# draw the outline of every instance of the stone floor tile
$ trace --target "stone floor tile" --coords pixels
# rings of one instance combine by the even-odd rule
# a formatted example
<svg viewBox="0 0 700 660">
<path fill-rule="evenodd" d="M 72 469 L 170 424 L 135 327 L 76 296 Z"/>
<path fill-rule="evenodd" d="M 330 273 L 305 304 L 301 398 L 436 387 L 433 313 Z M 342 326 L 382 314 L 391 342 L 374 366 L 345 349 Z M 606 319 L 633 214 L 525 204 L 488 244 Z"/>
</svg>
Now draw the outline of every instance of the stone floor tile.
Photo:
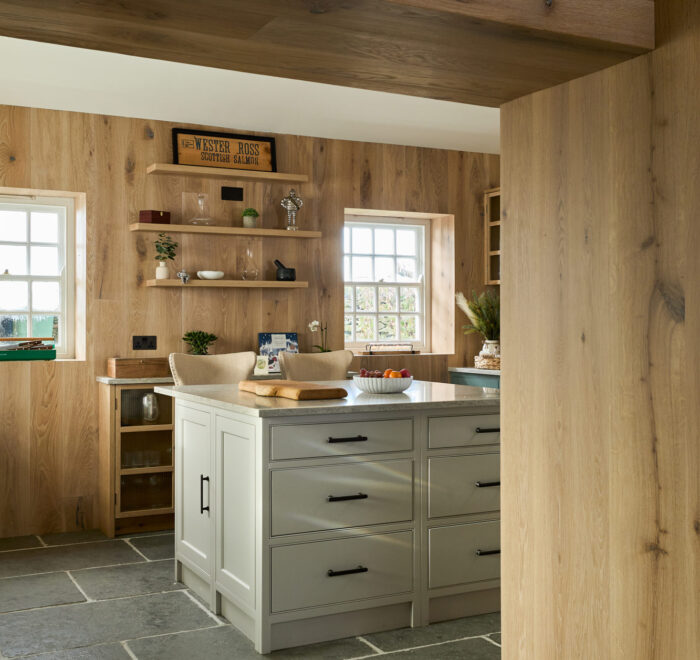
<svg viewBox="0 0 700 660">
<path fill-rule="evenodd" d="M 20 536 L 16 537 L 0 538 L 0 552 L 13 550 L 33 548 L 36 547 L 42 547 L 42 544 L 36 536 Z"/>
<path fill-rule="evenodd" d="M 403 659 L 412 660 L 499 660 L 501 656 L 500 648 L 481 638 L 443 643 L 432 646 L 422 647 L 397 652 L 390 655 L 391 660 L 399 660 Z"/>
<path fill-rule="evenodd" d="M 95 543 L 86 543 L 75 545 L 19 550 L 3 554 L 0 563 L 0 578 L 41 573 L 60 571 L 127 563 L 142 562 L 143 558 L 123 541 L 108 541 Z"/>
<path fill-rule="evenodd" d="M 125 660 L 131 657 L 120 643 L 91 646 L 55 652 L 45 653 L 29 656 L 29 660 Z"/>
<path fill-rule="evenodd" d="M 0 614 L 19 610 L 82 602 L 86 600 L 65 572 L 58 572 L 46 574 L 0 579 Z"/>
<path fill-rule="evenodd" d="M 184 585 L 175 581 L 174 572 L 175 567 L 174 560 L 165 559 L 157 561 L 72 571 L 72 576 L 90 598 L 97 600 L 184 589 Z"/>
<path fill-rule="evenodd" d="M 94 542 L 109 539 L 99 530 L 79 530 L 71 532 L 51 534 L 46 534 L 40 535 L 42 540 L 49 546 L 62 545 L 78 543 Z"/>
<path fill-rule="evenodd" d="M 61 606 L 7 614 L 0 616 L 0 654 L 8 658 L 45 652 L 74 649 L 97 644 L 102 644 L 149 636 L 207 627 L 212 624 L 212 619 L 182 591 L 128 598 Z"/>
<path fill-rule="evenodd" d="M 174 534 L 165 535 L 137 538 L 133 538 L 130 542 L 150 560 L 171 559 L 175 557 L 174 548 Z"/>
<path fill-rule="evenodd" d="M 365 635 L 363 637 L 383 651 L 390 651 L 423 645 L 492 633 L 500 630 L 500 613 L 493 613 L 436 623 L 425 627 L 407 628 Z"/>
</svg>

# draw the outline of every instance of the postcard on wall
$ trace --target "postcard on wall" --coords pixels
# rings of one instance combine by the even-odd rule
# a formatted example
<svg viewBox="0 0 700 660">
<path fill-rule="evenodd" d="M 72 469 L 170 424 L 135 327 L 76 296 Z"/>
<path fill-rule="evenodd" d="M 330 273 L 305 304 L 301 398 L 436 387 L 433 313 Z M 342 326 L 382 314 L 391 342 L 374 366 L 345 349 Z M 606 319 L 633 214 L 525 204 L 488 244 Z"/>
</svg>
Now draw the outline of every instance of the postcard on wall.
<svg viewBox="0 0 700 660">
<path fill-rule="evenodd" d="M 280 373 L 279 354 L 284 351 L 292 353 L 299 353 L 297 333 L 289 332 L 291 333 L 259 333 L 259 355 L 268 357 L 268 373 Z"/>
</svg>

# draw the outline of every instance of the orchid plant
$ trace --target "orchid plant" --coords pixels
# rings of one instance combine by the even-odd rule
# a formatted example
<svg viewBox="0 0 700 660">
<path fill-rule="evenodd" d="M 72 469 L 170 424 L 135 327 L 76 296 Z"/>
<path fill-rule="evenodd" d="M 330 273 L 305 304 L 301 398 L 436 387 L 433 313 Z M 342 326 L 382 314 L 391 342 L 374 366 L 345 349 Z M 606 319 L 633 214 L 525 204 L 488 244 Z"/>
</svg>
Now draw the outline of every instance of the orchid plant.
<svg viewBox="0 0 700 660">
<path fill-rule="evenodd" d="M 313 348 L 317 348 L 321 352 L 330 352 L 327 343 L 327 337 L 328 329 L 327 325 L 319 321 L 315 320 L 308 324 L 308 327 L 311 332 L 321 332 L 321 339 L 320 344 L 313 345 Z"/>
</svg>

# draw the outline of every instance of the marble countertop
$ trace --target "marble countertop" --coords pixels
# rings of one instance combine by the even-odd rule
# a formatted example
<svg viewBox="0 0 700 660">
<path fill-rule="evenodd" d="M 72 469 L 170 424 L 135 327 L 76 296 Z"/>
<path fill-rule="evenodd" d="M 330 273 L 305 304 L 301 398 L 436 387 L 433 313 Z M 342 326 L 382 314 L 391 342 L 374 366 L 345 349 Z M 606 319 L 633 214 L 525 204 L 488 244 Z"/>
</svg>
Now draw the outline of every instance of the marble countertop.
<svg viewBox="0 0 700 660">
<path fill-rule="evenodd" d="M 325 381 L 320 383 L 343 388 L 348 392 L 347 398 L 332 400 L 297 401 L 282 398 L 257 396 L 251 393 L 239 391 L 237 385 L 203 385 L 170 387 L 156 386 L 155 392 L 186 401 L 211 406 L 254 417 L 269 417 L 374 412 L 426 409 L 444 409 L 497 408 L 500 404 L 499 392 L 485 393 L 483 388 L 421 381 L 414 381 L 409 389 L 400 394 L 369 394 L 359 391 L 351 380 L 336 381 Z"/>
<path fill-rule="evenodd" d="M 500 370 L 480 369 L 476 368 L 462 367 L 449 367 L 448 372 L 465 373 L 500 376 Z"/>
</svg>

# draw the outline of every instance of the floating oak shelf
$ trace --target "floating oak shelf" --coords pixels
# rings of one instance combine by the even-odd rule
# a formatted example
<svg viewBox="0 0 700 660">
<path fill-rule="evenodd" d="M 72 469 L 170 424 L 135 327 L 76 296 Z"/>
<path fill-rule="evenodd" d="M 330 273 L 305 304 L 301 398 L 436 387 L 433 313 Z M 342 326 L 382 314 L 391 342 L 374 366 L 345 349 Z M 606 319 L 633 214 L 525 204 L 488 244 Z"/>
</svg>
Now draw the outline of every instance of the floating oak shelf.
<svg viewBox="0 0 700 660">
<path fill-rule="evenodd" d="M 190 280 L 188 284 L 184 285 L 179 280 L 165 279 L 154 279 L 145 281 L 145 286 L 149 287 L 166 288 L 257 288 L 308 288 L 308 282 L 304 281 L 295 281 L 291 282 L 283 281 L 247 280 Z"/>
<path fill-rule="evenodd" d="M 238 236 L 265 237 L 304 238 L 322 238 L 322 233 L 318 231 L 289 231 L 282 229 L 271 229 L 202 225 L 163 224 L 159 223 L 133 223 L 129 225 L 130 231 L 161 232 L 200 234 L 218 234 Z"/>
<path fill-rule="evenodd" d="M 147 174 L 162 175 L 194 176 L 206 178 L 212 178 L 247 181 L 305 183 L 309 181 L 308 175 L 276 172 L 263 172 L 251 170 L 241 170 L 163 163 L 153 163 L 147 167 Z"/>
</svg>

